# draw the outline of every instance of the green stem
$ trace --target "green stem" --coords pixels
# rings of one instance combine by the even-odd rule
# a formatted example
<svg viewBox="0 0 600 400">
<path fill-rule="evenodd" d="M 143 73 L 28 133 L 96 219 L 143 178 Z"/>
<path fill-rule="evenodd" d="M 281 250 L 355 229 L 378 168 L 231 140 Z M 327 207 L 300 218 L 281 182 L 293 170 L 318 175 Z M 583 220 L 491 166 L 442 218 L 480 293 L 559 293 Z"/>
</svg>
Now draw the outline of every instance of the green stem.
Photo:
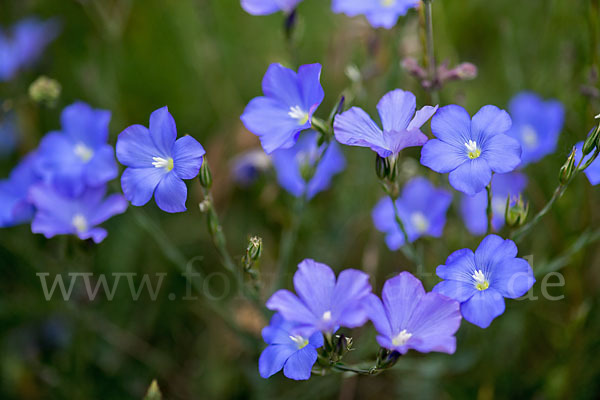
<svg viewBox="0 0 600 400">
<path fill-rule="evenodd" d="M 280 246 L 278 265 L 278 275 L 275 284 L 276 284 L 275 289 L 284 287 L 289 274 L 292 254 L 301 223 L 306 201 L 305 196 L 300 196 L 295 199 L 292 212 L 292 221 L 288 229 L 283 234 Z"/>
<path fill-rule="evenodd" d="M 439 103 L 437 68 L 435 59 L 434 42 L 433 30 L 432 9 L 432 0 L 423 0 L 424 6 L 425 31 L 426 37 L 426 47 L 428 76 L 431 84 L 430 93 L 432 102 L 436 104 Z"/>
<path fill-rule="evenodd" d="M 492 203 L 493 199 L 492 188 L 492 184 L 490 180 L 490 183 L 486 186 L 487 198 L 487 206 L 486 210 L 487 214 L 487 233 L 488 235 L 492 233 L 493 231 L 493 205 Z"/>
<path fill-rule="evenodd" d="M 389 198 L 391 199 L 394 211 L 395 220 L 397 224 L 402 232 L 404 240 L 404 244 L 401 248 L 401 250 L 406 257 L 416 264 L 417 270 L 421 271 L 420 270 L 422 263 L 419 254 L 416 249 L 413 243 L 410 242 L 409 237 L 404 224 L 400 216 L 398 208 L 396 202 L 397 199 L 391 194 L 389 194 Z"/>
</svg>

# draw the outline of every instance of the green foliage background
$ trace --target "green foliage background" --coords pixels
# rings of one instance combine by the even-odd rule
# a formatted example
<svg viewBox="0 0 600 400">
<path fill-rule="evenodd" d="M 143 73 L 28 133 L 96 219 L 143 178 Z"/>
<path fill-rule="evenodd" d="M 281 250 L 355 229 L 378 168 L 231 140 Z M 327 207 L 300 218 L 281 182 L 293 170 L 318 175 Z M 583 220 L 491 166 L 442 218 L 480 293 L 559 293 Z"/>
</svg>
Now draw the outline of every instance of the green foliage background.
<svg viewBox="0 0 600 400">
<path fill-rule="evenodd" d="M 582 175 L 520 246 L 520 256 L 531 255 L 538 282 L 534 288 L 537 301 L 508 301 L 506 313 L 485 330 L 464 322 L 458 334 L 458 349 L 455 355 L 408 353 L 393 369 L 375 377 L 331 375 L 304 382 L 287 381 L 280 374 L 266 381 L 258 377 L 257 358 L 263 346 L 258 332 L 266 322 L 252 306 L 241 299 L 183 301 L 187 285 L 173 261 L 203 258 L 193 264 L 206 274 L 223 270 L 196 205 L 202 198 L 198 182 L 189 182 L 188 213 L 166 215 L 152 203 L 106 222 L 109 237 L 97 247 L 65 236 L 46 240 L 25 226 L 0 230 L 0 399 L 139 399 L 155 377 L 167 399 L 281 398 L 308 399 L 416 398 L 420 399 L 477 398 L 595 399 L 600 395 L 600 253 L 597 241 L 575 253 L 578 238 L 598 237 L 600 193 Z M 113 112 L 110 130 L 113 145 L 120 131 L 134 123 L 147 124 L 151 111 L 168 104 L 181 134 L 191 134 L 205 146 L 213 173 L 215 201 L 234 257 L 239 260 L 251 233 L 264 239 L 262 267 L 266 298 L 276 267 L 281 237 L 293 221 L 293 201 L 268 175 L 249 189 L 237 188 L 230 179 L 231 158 L 258 143 L 238 120 L 247 101 L 261 93 L 261 79 L 269 63 L 322 63 L 326 98 L 318 113 L 325 118 L 349 82 L 343 71 L 351 61 L 367 76 L 354 103 L 374 114 L 376 101 L 386 92 L 398 87 L 415 92 L 420 106 L 429 102 L 428 94 L 399 66 L 405 56 L 423 57 L 418 13 L 412 10 L 392 31 L 372 30 L 363 19 L 332 14 L 328 0 L 306 0 L 300 5 L 294 45 L 288 45 L 283 34 L 283 14 L 255 18 L 243 12 L 237 0 L 5 0 L 0 3 L 0 22 L 4 27 L 29 14 L 60 17 L 64 29 L 34 70 L 22 74 L 13 82 L 0 84 L 0 98 L 11 100 L 19 116 L 22 141 L 17 154 L 0 162 L 4 177 L 21 156 L 35 147 L 44 133 L 59 128 L 60 109 L 78 99 Z M 473 113 L 486 103 L 506 107 L 510 98 L 523 89 L 563 101 L 568 114 L 556 153 L 526 168 L 532 211 L 540 210 L 555 189 L 559 169 L 574 143 L 583 139 L 600 111 L 597 76 L 600 37 L 598 0 L 434 0 L 433 8 L 437 59 L 477 64 L 480 73 L 475 80 L 448 84 L 441 92 L 441 104 L 459 103 Z M 292 255 L 293 264 L 310 257 L 339 269 L 353 267 L 368 270 L 377 292 L 387 276 L 414 267 L 398 252 L 390 252 L 370 221 L 370 210 L 383 194 L 374 176 L 374 155 L 364 148 L 344 148 L 349 165 L 330 190 L 317 196 L 305 210 Z M 156 302 L 145 294 L 134 302 L 123 284 L 110 302 L 101 294 L 92 302 L 77 291 L 72 301 L 44 300 L 37 272 L 62 273 L 168 273 Z M 459 196 L 455 194 L 443 240 L 420 239 L 429 274 L 455 249 L 476 246 L 481 239 L 469 236 L 458 213 Z M 41 73 L 60 81 L 64 90 L 57 108 L 40 107 L 27 99 L 27 86 Z M 377 348 L 372 325 L 352 332 L 357 349 L 349 360 L 373 359 Z M 566 285 L 548 289 L 551 296 L 565 296 L 558 302 L 541 297 L 542 273 L 560 269 Z M 419 150 L 405 151 L 404 172 L 415 168 L 441 186 L 448 180 L 418 165 Z M 205 283 L 209 293 L 218 294 L 227 289 L 218 278 Z M 235 319 L 249 333 L 239 337 L 226 322 Z M 430 289 L 438 280 L 433 274 L 422 278 Z M 121 190 L 116 180 L 112 190 Z"/>
</svg>

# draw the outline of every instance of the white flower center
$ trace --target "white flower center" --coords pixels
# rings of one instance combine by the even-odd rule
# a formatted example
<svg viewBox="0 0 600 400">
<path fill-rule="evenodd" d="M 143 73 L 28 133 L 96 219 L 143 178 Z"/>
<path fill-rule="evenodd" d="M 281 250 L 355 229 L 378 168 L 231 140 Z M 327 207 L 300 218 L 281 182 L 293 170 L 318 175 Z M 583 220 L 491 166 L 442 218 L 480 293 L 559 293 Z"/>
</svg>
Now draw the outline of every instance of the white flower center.
<svg viewBox="0 0 600 400">
<path fill-rule="evenodd" d="M 429 226 L 429 222 L 425 215 L 421 212 L 417 211 L 417 212 L 412 213 L 410 219 L 412 224 L 417 231 L 421 234 L 425 233 L 428 230 Z"/>
<path fill-rule="evenodd" d="M 79 157 L 84 163 L 86 163 L 93 157 L 94 153 L 92 149 L 88 147 L 84 144 L 80 142 L 75 145 L 74 151 L 75 155 Z"/>
<path fill-rule="evenodd" d="M 530 125 L 524 125 L 521 129 L 521 133 L 522 141 L 525 146 L 526 147 L 531 148 L 535 148 L 538 144 L 538 135 L 536 130 Z"/>
<path fill-rule="evenodd" d="M 167 171 L 171 171 L 172 170 L 174 166 L 173 159 L 171 158 L 165 159 L 161 157 L 152 157 L 153 161 L 152 165 L 156 168 L 163 168 Z"/>
<path fill-rule="evenodd" d="M 288 115 L 292 118 L 297 120 L 299 125 L 302 125 L 306 124 L 309 118 L 309 114 L 306 112 L 302 110 L 300 106 L 296 105 L 296 106 L 291 107 L 289 113 L 288 111 Z"/>
<path fill-rule="evenodd" d="M 322 320 L 326 322 L 330 321 L 332 317 L 332 315 L 331 311 L 325 311 L 322 316 Z"/>
<path fill-rule="evenodd" d="M 397 0 L 380 0 L 381 5 L 384 7 L 391 7 L 395 5 Z"/>
<path fill-rule="evenodd" d="M 479 157 L 481 155 L 481 151 L 478 147 L 476 142 L 472 140 L 469 140 L 467 144 L 466 142 L 465 145 L 467 149 L 469 158 L 471 159 L 475 159 Z"/>
<path fill-rule="evenodd" d="M 412 337 L 412 334 L 406 331 L 404 328 L 401 332 L 392 339 L 392 344 L 395 346 L 401 346 L 406 344 L 408 340 Z"/>
<path fill-rule="evenodd" d="M 494 213 L 498 215 L 504 215 L 506 210 L 506 198 L 498 197 L 493 197 L 492 202 L 492 208 Z"/>
<path fill-rule="evenodd" d="M 81 214 L 75 214 L 73 217 L 71 222 L 72 224 L 78 232 L 86 232 L 88 229 L 88 223 L 85 217 Z"/>
<path fill-rule="evenodd" d="M 475 286 L 480 292 L 489 288 L 489 283 L 481 270 L 477 270 L 472 276 L 476 283 Z"/>
<path fill-rule="evenodd" d="M 309 340 L 302 337 L 303 336 L 297 335 L 290 335 L 289 338 L 295 343 L 299 350 L 305 347 L 309 342 Z"/>
</svg>

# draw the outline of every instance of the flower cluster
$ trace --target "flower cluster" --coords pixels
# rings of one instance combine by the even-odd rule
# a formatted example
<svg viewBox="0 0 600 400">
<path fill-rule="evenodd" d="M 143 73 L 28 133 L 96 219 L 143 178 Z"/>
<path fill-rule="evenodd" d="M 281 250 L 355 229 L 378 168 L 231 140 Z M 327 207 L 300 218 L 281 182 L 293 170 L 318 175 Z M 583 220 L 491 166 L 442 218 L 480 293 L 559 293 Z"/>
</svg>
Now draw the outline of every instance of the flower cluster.
<svg viewBox="0 0 600 400">
<path fill-rule="evenodd" d="M 48 133 L 41 141 L 38 149 L 27 155 L 12 172 L 9 178 L 0 182 L 0 226 L 6 227 L 31 221 L 32 232 L 44 234 L 48 238 L 58 235 L 67 234 L 77 235 L 80 239 L 91 239 L 98 243 L 106 237 L 107 232 L 97 226 L 111 217 L 124 212 L 127 207 L 125 199 L 120 195 L 112 195 L 105 199 L 106 184 L 117 176 L 118 172 L 113 149 L 107 142 L 110 112 L 103 110 L 95 110 L 85 103 L 77 102 L 65 108 L 61 115 L 61 130 Z"/>
</svg>

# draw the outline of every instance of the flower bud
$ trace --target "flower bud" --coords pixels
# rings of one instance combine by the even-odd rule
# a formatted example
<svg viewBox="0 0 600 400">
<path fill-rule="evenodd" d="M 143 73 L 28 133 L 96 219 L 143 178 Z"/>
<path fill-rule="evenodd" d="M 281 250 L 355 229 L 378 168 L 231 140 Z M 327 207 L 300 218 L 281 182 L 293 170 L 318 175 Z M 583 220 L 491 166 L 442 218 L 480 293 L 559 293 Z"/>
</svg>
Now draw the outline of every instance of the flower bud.
<svg viewBox="0 0 600 400">
<path fill-rule="evenodd" d="M 523 201 L 522 197 L 520 194 L 519 197 L 512 202 L 510 196 L 507 197 L 507 200 L 505 212 L 505 221 L 507 226 L 513 228 L 520 226 L 524 223 L 527 217 L 529 209 L 529 204 Z"/>
<path fill-rule="evenodd" d="M 574 147 L 563 166 L 561 168 L 559 174 L 559 180 L 562 185 L 566 184 L 570 180 L 573 175 L 575 168 L 575 156 L 576 150 Z"/>
<path fill-rule="evenodd" d="M 60 96 L 61 92 L 61 86 L 59 82 L 55 80 L 42 75 L 35 80 L 29 87 L 29 95 L 32 100 L 38 103 L 43 103 L 49 106 L 54 106 L 54 105 Z"/>
<path fill-rule="evenodd" d="M 590 133 L 585 140 L 583 144 L 582 149 L 583 156 L 585 156 L 592 152 L 598 145 L 599 144 L 600 136 L 600 126 L 595 128 L 590 132 Z"/>
<path fill-rule="evenodd" d="M 206 198 L 201 202 L 199 204 L 199 208 L 202 213 L 205 213 L 209 211 L 211 207 L 211 203 L 210 199 Z"/>
<path fill-rule="evenodd" d="M 199 178 L 200 183 L 204 188 L 209 189 L 211 188 L 212 184 L 212 175 L 208 163 L 205 158 L 200 169 Z"/>
<path fill-rule="evenodd" d="M 252 236 L 249 240 L 248 246 L 247 247 L 246 252 L 248 259 L 253 261 L 256 262 L 261 257 L 262 251 L 262 238 L 261 238 L 257 236 Z"/>
<path fill-rule="evenodd" d="M 397 159 L 392 156 L 386 158 L 380 157 L 378 154 L 376 157 L 376 163 L 375 167 L 377 176 L 382 180 L 389 180 L 390 182 L 394 182 L 398 175 L 398 166 Z"/>
<path fill-rule="evenodd" d="M 162 400 L 162 394 L 160 390 L 156 380 L 153 380 L 144 398 L 144 400 Z"/>
</svg>

